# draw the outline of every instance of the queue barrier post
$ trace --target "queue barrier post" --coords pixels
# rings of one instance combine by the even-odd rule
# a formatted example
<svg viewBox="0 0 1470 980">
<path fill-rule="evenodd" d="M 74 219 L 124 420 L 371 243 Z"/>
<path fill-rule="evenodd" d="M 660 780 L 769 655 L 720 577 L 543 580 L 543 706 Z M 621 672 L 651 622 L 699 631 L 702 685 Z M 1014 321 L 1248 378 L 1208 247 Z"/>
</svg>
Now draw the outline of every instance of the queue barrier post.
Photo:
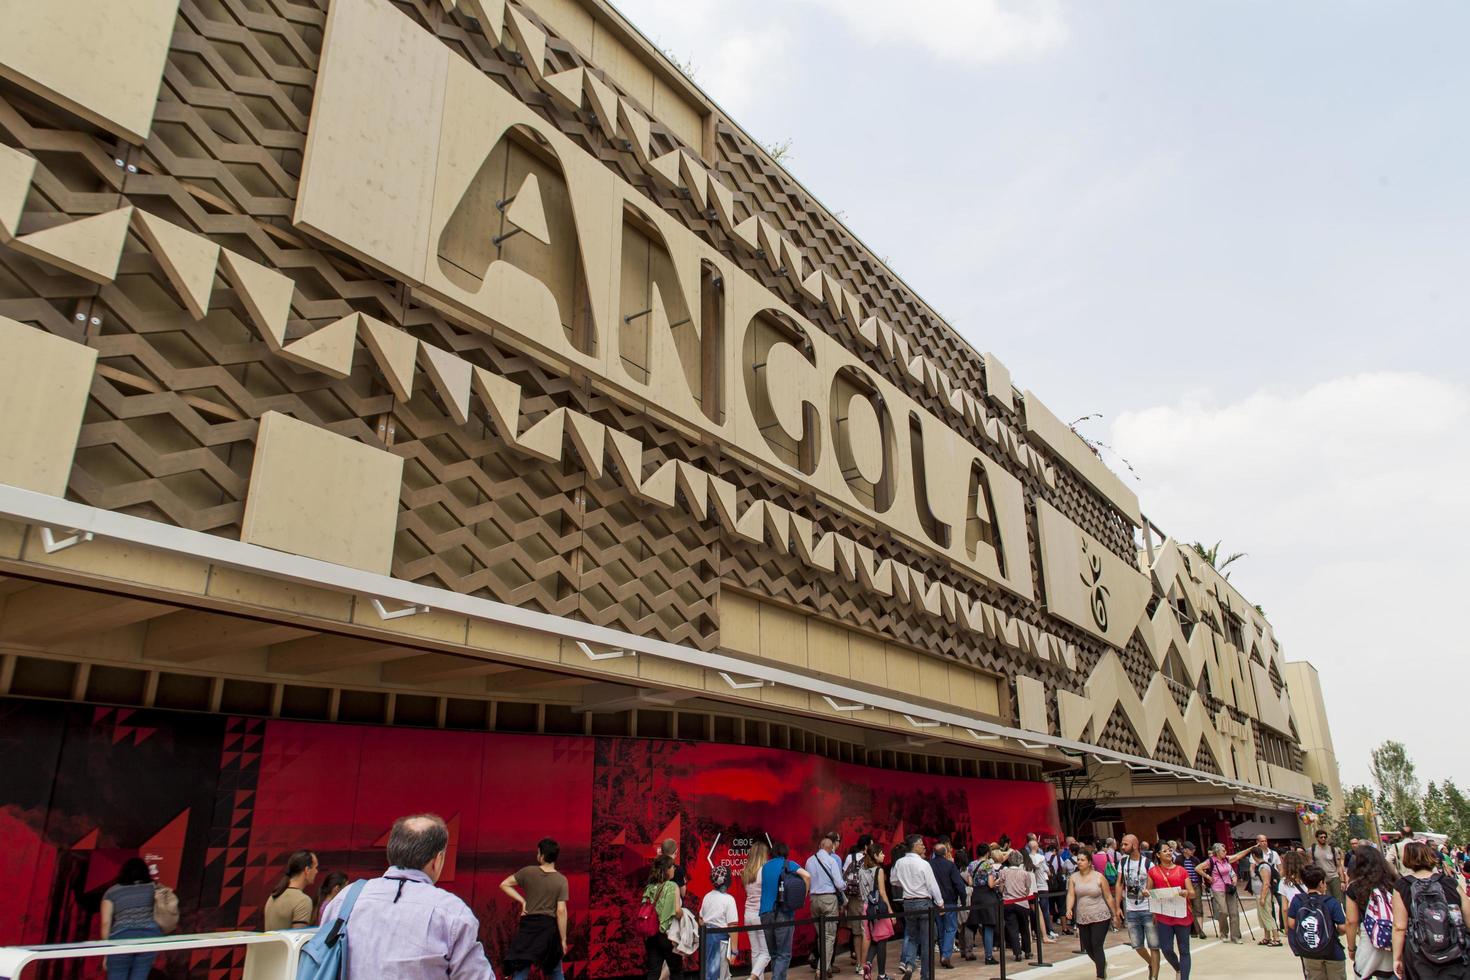
<svg viewBox="0 0 1470 980">
<path fill-rule="evenodd" d="M 991 980 L 1006 980 L 1006 974 L 1007 954 L 1009 949 L 1008 934 L 1008 929 L 1005 919 L 1004 908 L 1002 908 L 999 924 L 995 927 L 996 933 L 994 940 L 994 945 L 998 951 L 999 976 Z"/>
<path fill-rule="evenodd" d="M 935 977 L 935 960 L 936 946 L 939 936 L 939 922 L 938 907 L 931 903 L 928 912 L 929 925 L 926 957 L 928 965 L 927 976 L 931 978 Z"/>
<path fill-rule="evenodd" d="M 1044 916 L 1040 905 L 1041 901 L 1049 901 L 1051 896 L 1049 893 L 1044 895 L 1038 895 L 1037 900 L 1032 909 L 1034 923 L 1035 943 L 1036 960 L 1032 965 L 1036 967 L 1052 968 L 1053 964 L 1045 963 L 1043 950 L 1047 935 Z"/>
<path fill-rule="evenodd" d="M 704 936 L 711 934 L 721 934 L 731 939 L 732 947 L 736 935 L 761 931 L 768 935 L 768 941 L 775 938 L 775 932 L 779 929 L 791 930 L 793 937 L 798 926 L 812 925 L 816 931 L 816 947 L 819 952 L 823 947 L 821 927 L 824 922 L 836 922 L 839 927 L 845 923 L 854 924 L 858 927 L 869 918 L 862 915 L 840 914 L 836 916 L 817 916 L 801 919 L 795 918 L 778 926 L 765 924 L 749 925 L 735 925 L 710 929 L 701 923 L 701 943 Z M 903 911 L 893 911 L 879 914 L 874 918 L 884 918 L 897 921 L 905 918 Z M 884 943 L 893 942 L 885 939 Z"/>
<path fill-rule="evenodd" d="M 820 914 L 813 916 L 815 927 L 815 951 L 817 960 L 815 973 L 820 980 L 827 980 L 827 960 L 824 937 L 826 917 Z"/>
</svg>

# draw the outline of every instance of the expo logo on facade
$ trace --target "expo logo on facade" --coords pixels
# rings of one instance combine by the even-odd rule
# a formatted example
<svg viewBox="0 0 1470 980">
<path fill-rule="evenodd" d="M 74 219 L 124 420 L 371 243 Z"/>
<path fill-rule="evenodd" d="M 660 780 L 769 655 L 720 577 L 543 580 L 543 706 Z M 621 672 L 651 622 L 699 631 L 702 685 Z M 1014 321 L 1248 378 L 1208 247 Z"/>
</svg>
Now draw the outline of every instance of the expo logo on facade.
<svg viewBox="0 0 1470 980">
<path fill-rule="evenodd" d="M 1090 553 L 1088 539 L 1081 537 L 1081 549 L 1086 569 L 1079 577 L 1089 593 L 1089 606 L 1094 621 L 1099 629 L 1105 633 L 1108 628 L 1108 616 L 1107 601 L 1110 594 L 1108 587 L 1102 584 L 1103 570 L 1102 556 Z"/>
</svg>

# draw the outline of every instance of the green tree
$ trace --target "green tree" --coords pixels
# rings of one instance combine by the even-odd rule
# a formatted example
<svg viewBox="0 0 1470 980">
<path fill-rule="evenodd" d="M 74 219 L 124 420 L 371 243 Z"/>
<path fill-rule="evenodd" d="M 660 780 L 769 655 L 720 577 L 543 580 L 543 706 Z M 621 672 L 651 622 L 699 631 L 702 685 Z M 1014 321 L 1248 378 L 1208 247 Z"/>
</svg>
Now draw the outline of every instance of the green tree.
<svg viewBox="0 0 1470 980">
<path fill-rule="evenodd" d="M 1450 833 L 1449 827 L 1452 817 L 1444 794 L 1435 781 L 1431 780 L 1426 787 L 1422 804 L 1423 817 L 1426 823 L 1425 829 L 1441 833 Z"/>
<path fill-rule="evenodd" d="M 1445 781 L 1442 788 L 1449 822 L 1443 831 L 1451 836 L 1454 842 L 1462 845 L 1470 841 L 1470 801 L 1456 785 L 1453 778 Z"/>
<path fill-rule="evenodd" d="M 1389 739 L 1371 752 L 1370 772 L 1377 789 L 1377 798 L 1380 814 L 1391 821 L 1395 830 L 1406 823 L 1419 830 L 1424 820 L 1421 803 L 1422 791 L 1414 763 L 1409 759 L 1404 744 Z"/>
<path fill-rule="evenodd" d="M 1311 832 L 1314 840 L 1317 831 L 1327 831 L 1329 842 L 1340 850 L 1346 850 L 1350 836 L 1347 821 L 1338 819 L 1333 812 L 1333 797 L 1327 785 L 1322 783 L 1314 783 L 1314 795 L 1317 801 L 1324 805 L 1324 811 L 1318 818 Z"/>
</svg>

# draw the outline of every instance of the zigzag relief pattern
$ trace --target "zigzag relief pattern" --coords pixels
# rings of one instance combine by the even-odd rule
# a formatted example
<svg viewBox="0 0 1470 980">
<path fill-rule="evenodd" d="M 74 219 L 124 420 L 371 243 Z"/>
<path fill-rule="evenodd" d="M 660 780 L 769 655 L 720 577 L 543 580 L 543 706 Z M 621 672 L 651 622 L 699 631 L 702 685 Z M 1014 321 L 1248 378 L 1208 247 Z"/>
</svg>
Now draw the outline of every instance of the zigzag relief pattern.
<svg viewBox="0 0 1470 980">
<path fill-rule="evenodd" d="M 505 443 L 546 462 L 559 462 L 568 435 L 588 472 L 599 477 L 607 460 L 613 462 L 627 492 L 640 501 L 672 508 L 677 487 L 697 520 L 707 519 L 711 502 L 725 532 L 753 545 L 769 540 L 779 552 L 791 552 L 818 570 L 837 573 L 881 595 L 890 596 L 1028 654 L 1075 666 L 1076 650 L 1030 623 L 960 593 L 913 567 L 876 554 L 845 535 L 815 530 L 809 520 L 767 500 L 753 500 L 739 508 L 734 485 L 684 462 L 669 462 L 645 477 L 641 472 L 643 448 L 635 439 L 573 410 L 557 406 L 521 431 L 521 389 L 511 381 L 431 345 L 419 345 L 408 335 L 363 313 L 351 313 L 304 337 L 287 340 L 295 283 L 289 277 L 147 211 L 115 210 L 122 224 L 78 231 L 68 245 L 76 254 L 90 250 L 97 279 L 113 279 L 124 242 L 112 228 L 133 225 L 175 292 L 196 320 L 209 316 L 216 273 L 225 273 L 265 345 L 286 359 L 340 379 L 349 378 L 360 333 L 383 374 L 400 393 L 410 392 L 420 363 L 457 424 L 469 422 L 471 392 L 478 397 Z M 210 530 L 236 524 L 241 514 L 242 477 L 209 451 L 197 426 L 192 434 L 202 445 L 164 462 L 128 426 L 93 429 L 83 448 L 105 446 L 152 476 L 149 499 L 168 521 Z M 123 510 L 141 503 L 136 493 L 102 491 L 100 482 L 88 479 L 83 465 L 79 492 Z M 642 587 L 644 604 L 653 593 L 624 575 L 616 587 L 593 592 L 586 604 L 625 602 Z M 154 401 L 145 396 L 132 412 L 111 398 L 117 419 L 156 414 Z M 432 524 L 416 516 L 416 530 L 424 537 L 440 537 L 454 527 L 451 519 Z M 469 563 L 456 576 L 449 561 L 437 557 L 439 578 L 464 581 Z M 187 499 L 169 485 L 170 479 L 190 484 Z M 411 494 L 408 503 L 416 515 L 423 499 Z M 201 501 L 212 496 L 222 498 L 211 507 Z M 582 609 L 597 619 L 601 609 Z M 431 491 L 443 505 L 443 491 Z"/>
<path fill-rule="evenodd" d="M 1191 765 L 1197 770 L 1218 775 L 1224 775 L 1223 769 L 1221 768 L 1208 744 L 1202 741 L 1199 749 Z"/>
<path fill-rule="evenodd" d="M 580 612 L 593 623 L 630 623 L 636 633 L 658 632 L 679 641 L 702 647 L 718 644 L 717 605 L 719 590 L 720 549 L 718 531 L 675 511 L 651 514 L 622 487 L 610 479 L 595 479 L 587 483 L 587 509 L 582 547 L 593 563 L 584 572 L 579 590 Z"/>
<path fill-rule="evenodd" d="M 1049 726 L 1075 728 L 1081 676 L 1102 668 L 1096 641 L 995 589 L 967 595 L 968 579 L 722 457 L 718 447 L 699 446 L 406 300 L 403 291 L 336 253 L 313 246 L 289 226 L 326 13 L 288 0 L 182 0 L 151 139 L 115 162 L 110 148 L 37 102 L 0 97 L 0 132 L 23 150 L 0 153 L 0 227 L 14 238 L 55 231 L 18 249 L 0 246 L 0 312 L 99 348 L 100 362 L 69 493 L 88 502 L 222 535 L 237 535 L 258 418 L 272 408 L 405 456 L 406 467 L 393 574 L 709 648 L 718 643 L 718 587 L 728 583 L 922 649 L 1012 675 L 1018 663 L 1058 692 Z M 1131 531 L 1072 471 L 1045 461 L 1021 436 L 1015 408 L 987 396 L 983 362 L 729 125 L 717 126 L 712 159 L 703 160 L 527 12 L 502 0 L 395 0 L 397 6 L 556 125 L 848 345 L 875 370 L 906 389 L 1120 555 L 1132 556 Z M 1123 660 L 1135 699 L 1163 698 L 1182 719 L 1176 687 L 1156 693 L 1146 680 L 1172 655 L 1219 692 L 1234 670 L 1199 625 L 1186 638 L 1165 618 L 1142 623 Z M 1099 739 L 1124 737 L 1088 712 L 1080 730 Z M 6 224 L 16 187 L 23 185 L 13 227 Z"/>
<path fill-rule="evenodd" d="M 1169 726 L 1165 725 L 1160 732 L 1158 739 L 1151 753 L 1151 757 L 1157 761 L 1175 765 L 1186 766 L 1190 764 L 1190 757 L 1186 756 Z"/>
<path fill-rule="evenodd" d="M 548 487 L 544 467 L 523 476 L 512 463 L 490 459 L 504 448 L 499 440 L 465 439 L 470 364 L 366 315 L 350 313 L 303 337 L 288 340 L 293 301 L 307 312 L 340 311 L 337 300 L 315 305 L 301 298 L 293 279 L 147 211 L 126 211 L 137 237 L 116 247 L 122 271 L 110 268 L 96 307 L 100 329 L 90 340 L 102 357 L 73 475 L 72 492 L 86 502 L 200 530 L 238 533 L 255 429 L 253 418 L 281 402 L 279 394 L 262 401 L 224 364 L 244 362 L 267 367 L 278 393 L 330 386 L 284 365 L 289 361 L 339 379 L 350 378 L 359 332 L 375 327 L 382 344 L 369 346 L 369 355 L 383 361 L 386 376 L 413 384 L 415 351 L 454 418 L 436 417 L 427 393 L 397 407 L 395 419 L 410 439 L 394 447 L 409 458 L 396 572 L 564 615 L 581 609 L 589 619 L 706 646 L 718 635 L 713 616 L 716 564 L 706 543 L 670 550 L 688 534 L 660 524 L 602 532 L 617 522 L 610 507 L 598 510 L 590 527 L 571 493 L 585 478 L 577 472 Z M 334 410 L 324 418 L 294 400 L 286 406 L 292 413 L 369 442 L 377 437 L 358 420 L 392 405 L 380 395 L 359 400 L 350 385 L 330 385 Z M 540 417 L 522 440 L 545 459 L 559 460 L 566 409 L 548 404 Z M 576 576 L 591 568 L 594 580 L 588 592 Z M 216 293 L 219 273 L 234 287 L 232 293 Z M 71 246 L 85 247 L 98 236 L 79 234 Z M 118 321 L 139 324 L 136 332 L 116 332 Z M 167 303 L 160 291 L 178 296 L 183 312 Z M 703 582 L 691 569 L 707 569 Z"/>
<path fill-rule="evenodd" d="M 687 148 L 660 122 L 644 115 L 631 98 L 598 74 L 572 46 L 538 23 L 533 13 L 517 11 L 523 26 L 545 36 L 531 41 L 532 59 L 524 59 L 509 13 L 498 6 L 485 14 L 506 29 L 498 30 L 456 14 L 442 17 L 436 4 L 402 3 L 399 8 L 416 10 L 420 21 L 478 68 L 508 88 L 613 169 L 644 190 L 654 202 L 702 234 L 770 288 L 780 291 L 833 335 L 851 338 L 854 351 L 888 379 L 907 387 L 941 417 L 948 413 L 956 426 L 999 462 L 1007 459 L 1005 450 L 965 420 L 963 407 L 929 391 L 943 392 L 937 369 L 922 372 L 923 385 L 907 370 L 917 353 L 944 359 L 953 389 L 984 390 L 979 357 L 953 334 L 934 325 L 938 319 L 911 294 L 895 285 L 872 256 L 822 214 L 821 207 L 761 160 L 755 146 L 720 124 L 715 145 L 717 162 L 700 180 Z M 868 316 L 914 323 L 910 360 L 903 365 L 863 340 L 840 299 L 835 319 L 824 292 L 820 303 L 793 287 L 791 275 L 778 275 L 769 259 L 783 254 L 783 246 L 752 253 L 730 226 L 743 224 L 756 215 L 777 235 L 800 232 L 812 262 L 848 271 L 831 277 Z M 1054 469 L 1055 479 L 1032 476 L 1027 463 L 1010 460 L 1014 472 L 1040 491 L 1121 556 L 1132 555 L 1131 531 L 1111 508 L 1067 471 Z M 721 195 L 711 186 L 731 184 L 748 205 L 748 217 L 720 219 Z M 1017 432 L 1009 407 L 983 406 Z M 457 10 L 472 17 L 478 4 L 460 3 Z M 1028 448 L 1017 448 L 1014 455 L 1025 458 Z M 661 159 L 664 172 L 648 166 Z"/>
<path fill-rule="evenodd" d="M 882 557 L 845 535 L 815 531 L 809 519 L 763 499 L 738 509 L 734 485 L 684 462 L 669 462 L 650 474 L 641 474 L 643 447 L 634 438 L 569 408 L 555 407 L 522 431 L 520 387 L 503 377 L 431 345 L 417 345 L 421 357 L 400 356 L 416 343 L 390 326 L 360 313 L 350 314 L 299 340 L 285 339 L 295 287 L 292 279 L 142 210 L 136 222 L 175 290 L 197 316 L 208 315 L 215 266 L 226 272 L 264 342 L 283 357 L 341 379 L 350 376 L 358 334 L 377 340 L 366 345 L 384 375 L 409 391 L 419 363 L 457 423 L 468 422 L 473 392 L 507 444 L 546 462 L 559 462 L 568 436 L 589 473 L 601 476 L 605 461 L 612 461 L 627 491 L 641 502 L 672 508 L 677 487 L 697 519 L 705 520 L 712 505 L 724 531 L 748 543 L 760 543 L 768 537 L 778 551 L 792 551 L 817 570 L 836 571 L 881 595 L 894 597 L 1030 655 L 1075 665 L 1076 650 L 1035 626 L 930 578 L 915 567 Z M 171 520 L 180 520 L 180 508 L 159 504 Z M 238 518 L 238 503 L 217 516 Z"/>
<path fill-rule="evenodd" d="M 764 260 L 775 275 L 785 277 L 787 287 L 814 305 L 825 306 L 835 321 L 845 321 L 851 335 L 899 367 L 910 385 L 926 391 L 952 414 L 965 420 L 1023 469 L 1055 487 L 1055 470 L 1011 426 L 987 409 L 982 400 L 952 380 L 948 372 L 926 354 L 913 350 L 907 339 L 882 318 L 866 314 L 863 302 L 771 223 L 759 207 L 725 186 L 688 147 L 677 145 L 663 153 L 653 139 L 653 123 L 628 97 L 615 95 L 609 84 L 582 66 L 547 72 L 548 33 L 517 7 L 501 4 L 499 10 L 482 10 L 475 15 L 486 40 L 494 45 L 511 36 L 523 67 L 537 86 L 564 112 L 588 112 L 609 141 L 620 143 L 662 189 L 685 193 L 709 218 L 718 220 L 726 235 L 756 259 Z M 740 200 L 748 217 L 737 219 L 736 199 Z M 501 24 L 492 23 L 496 13 L 504 16 Z"/>
<path fill-rule="evenodd" d="M 501 443 L 483 427 L 460 426 L 442 412 L 424 393 L 396 406 L 394 451 L 407 460 L 394 570 L 397 577 L 566 615 L 576 609 L 577 548 L 581 535 L 575 492 L 582 479 L 546 467 L 524 468 L 505 455 Z"/>
<path fill-rule="evenodd" d="M 1094 731 L 1102 731 L 1115 711 L 1120 711 L 1135 734 L 1145 757 L 1156 758 L 1161 735 L 1166 725 L 1176 742 L 1182 765 L 1196 756 L 1202 742 L 1207 745 L 1216 759 L 1228 757 L 1216 719 L 1212 719 L 1198 692 L 1191 693 L 1186 711 L 1181 712 L 1168 690 L 1166 678 L 1157 674 L 1142 699 L 1137 695 L 1116 654 L 1108 651 L 1086 681 Z"/>
<path fill-rule="evenodd" d="M 1202 673 L 1210 691 L 1216 693 L 1227 705 L 1288 735 L 1295 727 L 1295 713 L 1276 666 L 1281 659 L 1281 650 L 1270 635 L 1270 627 L 1253 608 L 1246 607 L 1238 595 L 1227 596 L 1240 630 L 1241 648 L 1215 626 L 1225 622 L 1226 609 L 1221 596 L 1229 587 L 1206 563 L 1191 559 L 1176 541 L 1168 538 L 1156 551 L 1151 573 L 1156 589 L 1167 598 L 1176 598 L 1195 619 L 1186 642 L 1179 642 L 1185 637 L 1168 602 L 1160 602 L 1153 618 L 1153 643 L 1150 650 L 1157 656 L 1178 652 L 1192 683 L 1198 687 Z M 1204 581 L 1207 576 L 1215 580 L 1208 587 Z"/>
<path fill-rule="evenodd" d="M 1147 753 L 1130 723 L 1124 716 L 1122 709 L 1118 707 L 1104 725 L 1094 742 L 1101 747 L 1140 757 L 1146 757 Z"/>
</svg>

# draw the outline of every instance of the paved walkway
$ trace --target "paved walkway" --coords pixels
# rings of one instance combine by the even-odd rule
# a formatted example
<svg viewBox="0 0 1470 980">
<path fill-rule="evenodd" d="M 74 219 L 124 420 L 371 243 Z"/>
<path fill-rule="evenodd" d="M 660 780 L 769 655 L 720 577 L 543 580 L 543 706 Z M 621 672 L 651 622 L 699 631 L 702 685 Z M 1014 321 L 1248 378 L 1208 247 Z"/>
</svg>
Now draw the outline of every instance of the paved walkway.
<svg viewBox="0 0 1470 980">
<path fill-rule="evenodd" d="M 1303 974 L 1299 961 L 1284 946 L 1276 948 L 1261 947 L 1249 941 L 1236 945 L 1210 938 L 1193 942 L 1191 980 L 1213 978 L 1248 978 L 1252 980 L 1300 980 Z M 1008 964 L 1006 980 L 1043 980 L 1092 980 L 1094 973 L 1091 958 L 1077 955 L 1075 942 L 1066 938 L 1046 948 L 1047 958 L 1058 957 L 1050 967 L 1039 968 L 1026 964 Z M 1134 951 L 1126 945 L 1114 944 L 1108 947 L 1108 980 L 1146 980 L 1146 966 Z M 964 961 L 956 955 L 953 970 L 937 969 L 935 980 L 992 980 L 999 976 L 999 967 Z M 806 969 L 793 969 L 791 975 L 799 980 L 813 977 Z M 1173 980 L 1174 974 L 1166 962 L 1161 967 L 1162 980 Z M 890 956 L 891 977 L 899 978 L 894 956 Z M 835 980 L 847 980 L 853 974 L 840 970 Z M 839 968 L 850 962 L 844 955 L 839 961 Z M 913 980 L 920 980 L 917 971 Z"/>
<path fill-rule="evenodd" d="M 1301 966 L 1285 947 L 1267 948 L 1248 943 L 1236 945 L 1212 939 L 1195 940 L 1192 946 L 1192 978 L 1250 978 L 1254 980 L 1296 980 L 1302 976 Z M 1094 977 L 1092 959 L 1075 954 L 1076 946 L 1065 941 L 1047 947 L 1047 956 L 1059 957 L 1054 965 L 1044 968 L 1033 967 L 1028 964 L 1012 964 L 1007 967 L 1007 980 L 1049 978 L 1056 980 L 1090 980 Z M 1125 945 L 1113 945 L 1108 948 L 1108 980 L 1145 979 L 1147 968 L 1134 951 Z M 956 957 L 954 970 L 937 970 L 935 980 L 989 980 L 999 976 L 999 968 L 963 961 Z M 1173 980 L 1174 972 L 1165 962 L 1161 969 L 1162 980 Z"/>
<path fill-rule="evenodd" d="M 1213 936 L 1193 940 L 1191 980 L 1211 978 L 1245 978 L 1252 980 L 1299 980 L 1302 976 L 1301 964 L 1286 947 L 1261 947 L 1248 937 L 1240 944 L 1222 943 Z M 1007 964 L 1006 979 L 1092 980 L 1095 975 L 1091 958 L 1077 954 L 1077 940 L 1063 935 L 1057 942 L 1044 946 L 1044 956 L 1053 964 L 1042 969 L 1025 964 Z M 1125 942 L 1125 930 L 1115 930 L 1108 937 L 1108 980 L 1146 980 L 1146 968 L 1143 961 Z M 999 967 L 965 961 L 956 953 L 952 970 L 936 968 L 935 980 L 992 980 L 999 976 Z M 844 968 L 852 961 L 845 955 L 839 958 L 835 980 L 858 980 Z M 890 976 L 898 980 L 896 942 L 889 953 Z M 1164 962 L 1160 973 L 1162 980 L 1174 980 L 1174 971 Z M 793 969 L 792 976 L 800 980 L 813 976 L 806 971 Z M 1255 926 L 1253 906 L 1250 923 Z M 912 980 L 920 980 L 917 971 Z M 1208 931 L 1215 932 L 1212 922 Z"/>
<path fill-rule="evenodd" d="M 1302 976 L 1301 964 L 1285 947 L 1269 948 L 1248 944 L 1234 945 L 1209 939 L 1195 941 L 1191 948 L 1192 956 L 1191 978 L 1250 978 L 1254 980 L 1299 980 Z M 1050 977 L 1056 980 L 1089 980 L 1094 976 L 1091 959 L 1070 954 L 1051 968 L 1026 968 L 1017 973 L 1007 972 L 1007 978 L 1035 978 Z M 1108 949 L 1109 980 L 1146 977 L 1146 967 L 1136 953 L 1126 946 L 1115 946 Z M 997 976 L 997 967 L 988 967 L 985 972 L 953 970 L 942 972 L 955 975 L 956 980 L 967 975 L 975 980 Z M 1163 980 L 1172 980 L 1174 973 L 1165 962 L 1160 972 Z"/>
<path fill-rule="evenodd" d="M 1210 938 L 1193 942 L 1191 979 L 1228 978 L 1255 980 L 1300 980 L 1303 974 L 1300 963 L 1285 947 L 1267 948 L 1248 943 L 1235 945 Z M 1023 963 L 1007 966 L 1007 980 L 1091 980 L 1095 976 L 1091 958 L 1075 955 L 1076 945 L 1047 946 L 1048 956 L 1056 949 L 1058 960 L 1053 966 L 1038 968 Z M 1113 945 L 1108 948 L 1108 980 L 1146 980 L 1146 966 L 1134 951 L 1125 945 Z M 999 967 L 964 961 L 956 957 L 954 970 L 937 969 L 935 980 L 992 980 L 999 976 Z M 1173 980 L 1173 971 L 1165 962 L 1160 969 L 1163 980 Z M 792 970 L 792 976 L 802 978 L 812 976 L 806 970 Z M 899 973 L 894 969 L 891 975 L 897 980 Z"/>
</svg>

